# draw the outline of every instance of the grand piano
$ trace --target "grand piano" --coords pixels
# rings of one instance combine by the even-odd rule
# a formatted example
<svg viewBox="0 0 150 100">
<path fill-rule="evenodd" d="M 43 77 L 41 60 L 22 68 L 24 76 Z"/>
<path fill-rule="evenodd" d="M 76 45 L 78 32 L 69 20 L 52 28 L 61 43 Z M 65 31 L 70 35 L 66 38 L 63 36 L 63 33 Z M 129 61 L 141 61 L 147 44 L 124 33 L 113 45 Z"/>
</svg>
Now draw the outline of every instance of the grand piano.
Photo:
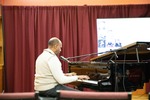
<svg viewBox="0 0 150 100">
<path fill-rule="evenodd" d="M 78 88 L 82 90 L 84 88 L 90 88 L 97 91 L 136 91 L 134 90 L 143 88 L 144 84 L 150 80 L 150 42 L 135 42 L 115 50 L 110 50 L 110 51 L 93 58 L 90 59 L 90 61 L 76 62 L 69 62 L 68 64 L 69 68 L 69 72 L 75 72 L 78 74 L 88 74 L 86 75 L 90 76 L 90 79 L 91 80 L 83 82 L 85 81 L 72 83 L 73 84 L 77 86 Z"/>
</svg>

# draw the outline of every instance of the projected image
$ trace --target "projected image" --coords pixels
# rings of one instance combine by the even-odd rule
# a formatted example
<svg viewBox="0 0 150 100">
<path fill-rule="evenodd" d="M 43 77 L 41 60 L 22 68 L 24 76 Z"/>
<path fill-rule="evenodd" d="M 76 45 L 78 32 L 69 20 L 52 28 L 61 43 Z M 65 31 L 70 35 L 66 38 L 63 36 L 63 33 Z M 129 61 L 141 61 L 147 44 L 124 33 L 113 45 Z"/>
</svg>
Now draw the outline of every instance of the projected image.
<svg viewBox="0 0 150 100">
<path fill-rule="evenodd" d="M 149 29 L 150 23 L 150 18 L 111 18 L 109 19 L 97 19 L 97 28 L 98 46 L 98 52 L 103 52 L 115 49 L 121 48 L 121 47 L 138 41 L 149 42 L 150 40 L 148 37 L 148 34 L 150 34 L 150 27 Z"/>
</svg>

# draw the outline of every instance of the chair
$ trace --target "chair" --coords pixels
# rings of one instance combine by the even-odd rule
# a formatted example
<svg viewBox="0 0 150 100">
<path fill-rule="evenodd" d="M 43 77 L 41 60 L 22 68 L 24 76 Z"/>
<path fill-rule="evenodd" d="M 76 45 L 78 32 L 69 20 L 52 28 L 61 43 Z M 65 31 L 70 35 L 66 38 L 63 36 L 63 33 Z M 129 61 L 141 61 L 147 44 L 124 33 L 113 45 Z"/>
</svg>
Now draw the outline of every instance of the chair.
<svg viewBox="0 0 150 100">
<path fill-rule="evenodd" d="M 79 91 L 72 91 L 61 90 L 57 91 L 58 96 L 57 94 L 57 96 L 58 100 L 130 100 L 132 99 L 132 95 L 131 92 L 95 92 Z"/>
<path fill-rule="evenodd" d="M 18 93 L 1 93 L 0 96 L 0 100 L 35 100 L 35 93 L 33 92 L 20 92 Z"/>
</svg>

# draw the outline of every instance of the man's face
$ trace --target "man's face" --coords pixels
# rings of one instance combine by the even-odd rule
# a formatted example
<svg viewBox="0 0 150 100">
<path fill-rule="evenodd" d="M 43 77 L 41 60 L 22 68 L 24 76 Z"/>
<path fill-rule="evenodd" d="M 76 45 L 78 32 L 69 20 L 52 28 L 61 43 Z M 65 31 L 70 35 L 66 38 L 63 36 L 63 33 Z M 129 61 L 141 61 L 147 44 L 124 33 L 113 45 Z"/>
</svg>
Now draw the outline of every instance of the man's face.
<svg viewBox="0 0 150 100">
<path fill-rule="evenodd" d="M 55 48 L 55 54 L 57 55 L 61 52 L 62 44 L 63 43 L 60 43 L 56 45 Z"/>
</svg>

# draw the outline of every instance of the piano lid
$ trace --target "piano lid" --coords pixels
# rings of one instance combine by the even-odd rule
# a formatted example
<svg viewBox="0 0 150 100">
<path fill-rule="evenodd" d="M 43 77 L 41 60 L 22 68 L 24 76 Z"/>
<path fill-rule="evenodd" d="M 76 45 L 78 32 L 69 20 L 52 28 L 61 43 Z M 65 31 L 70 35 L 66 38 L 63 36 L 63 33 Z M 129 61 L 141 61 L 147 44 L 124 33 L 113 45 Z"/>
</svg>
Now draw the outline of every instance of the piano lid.
<svg viewBox="0 0 150 100">
<path fill-rule="evenodd" d="M 122 60 L 124 59 L 123 56 L 124 54 L 129 55 L 131 56 L 127 56 L 129 57 L 125 59 L 127 60 L 137 60 L 137 56 L 141 57 L 139 59 L 145 60 L 150 59 L 150 50 L 147 49 L 150 48 L 150 42 L 145 42 L 139 41 L 141 42 L 137 41 L 139 42 L 135 42 L 128 45 L 122 47 L 118 49 L 113 50 L 109 50 L 111 51 L 106 53 L 91 59 L 89 60 L 94 61 L 98 61 L 107 60 L 111 59 L 111 58 L 114 54 L 115 52 L 118 56 L 117 60 L 120 59 L 118 60 Z M 133 56 L 134 54 L 134 58 Z"/>
</svg>

